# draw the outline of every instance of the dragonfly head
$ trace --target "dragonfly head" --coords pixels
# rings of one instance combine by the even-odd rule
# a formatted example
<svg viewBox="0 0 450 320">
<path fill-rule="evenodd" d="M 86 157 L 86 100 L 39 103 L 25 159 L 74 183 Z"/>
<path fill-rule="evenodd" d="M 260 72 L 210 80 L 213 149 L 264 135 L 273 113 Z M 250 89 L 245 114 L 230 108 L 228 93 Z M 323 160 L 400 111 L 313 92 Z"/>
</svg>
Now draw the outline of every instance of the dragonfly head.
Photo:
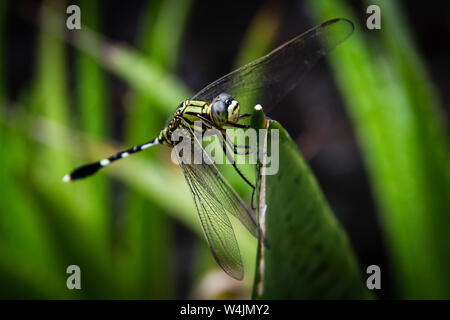
<svg viewBox="0 0 450 320">
<path fill-rule="evenodd" d="M 238 122 L 239 117 L 240 107 L 238 101 L 234 100 L 232 96 L 226 93 L 221 93 L 214 99 L 211 108 L 211 115 L 212 119 L 216 124 L 220 126 L 224 125 L 229 122 L 234 123 Z"/>
</svg>

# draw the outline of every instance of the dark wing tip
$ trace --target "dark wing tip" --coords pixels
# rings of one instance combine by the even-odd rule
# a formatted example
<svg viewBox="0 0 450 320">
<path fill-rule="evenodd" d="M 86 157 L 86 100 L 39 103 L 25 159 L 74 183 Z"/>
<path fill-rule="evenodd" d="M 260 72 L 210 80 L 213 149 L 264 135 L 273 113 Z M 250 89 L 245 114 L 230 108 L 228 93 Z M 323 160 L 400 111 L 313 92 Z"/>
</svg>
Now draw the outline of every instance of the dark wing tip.
<svg viewBox="0 0 450 320">
<path fill-rule="evenodd" d="M 339 18 L 335 19 L 335 20 L 344 22 L 347 26 L 349 29 L 349 35 L 352 34 L 355 29 L 355 25 L 354 24 L 351 20 L 344 18 Z"/>
<path fill-rule="evenodd" d="M 210 250 L 214 258 L 217 263 L 222 269 L 225 272 L 230 276 L 235 279 L 241 281 L 239 280 L 243 280 L 244 276 L 244 271 L 243 266 L 241 262 L 235 265 L 226 264 L 220 260 L 213 248 L 210 245 Z"/>
<path fill-rule="evenodd" d="M 337 18 L 326 21 L 320 25 L 322 26 L 326 26 L 334 24 L 337 26 L 340 26 L 340 28 L 344 29 L 344 28 L 348 30 L 346 30 L 348 35 L 352 34 L 355 28 L 355 27 L 354 23 L 350 20 L 346 18 Z"/>
<path fill-rule="evenodd" d="M 350 20 L 346 18 L 334 18 L 336 19 L 331 19 L 326 21 L 321 24 L 321 26 L 325 26 L 336 23 L 340 21 L 342 21 L 349 25 L 350 26 L 352 31 L 354 30 L 354 23 Z"/>
<path fill-rule="evenodd" d="M 337 18 L 326 21 L 319 26 L 314 29 L 321 33 L 322 40 L 325 47 L 328 52 L 339 46 L 344 41 L 349 38 L 355 29 L 353 22 L 345 18 Z"/>
<path fill-rule="evenodd" d="M 239 281 L 243 280 L 244 276 L 244 271 L 234 270 L 230 272 L 226 270 L 225 270 L 227 274 L 231 276 L 233 278 Z"/>
</svg>

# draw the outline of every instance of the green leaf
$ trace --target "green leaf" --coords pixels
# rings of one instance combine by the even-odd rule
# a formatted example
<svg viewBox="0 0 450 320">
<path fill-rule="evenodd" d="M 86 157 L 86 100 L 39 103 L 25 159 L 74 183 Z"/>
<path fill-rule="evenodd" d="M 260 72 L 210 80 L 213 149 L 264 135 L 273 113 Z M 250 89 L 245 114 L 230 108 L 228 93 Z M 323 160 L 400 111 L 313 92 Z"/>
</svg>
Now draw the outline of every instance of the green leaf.
<svg viewBox="0 0 450 320">
<path fill-rule="evenodd" d="M 298 148 L 280 124 L 274 121 L 267 121 L 268 128 L 264 152 L 268 151 L 268 157 L 274 157 L 267 164 L 259 167 L 267 172 L 278 165 L 278 170 L 275 174 L 257 175 L 259 188 L 259 219 L 269 246 L 260 248 L 257 265 L 258 271 L 254 286 L 254 297 L 265 299 L 346 299 L 350 298 L 361 299 L 370 297 L 360 273 L 356 259 L 345 232 L 336 219 L 329 207 L 314 176 L 299 152 Z"/>
</svg>

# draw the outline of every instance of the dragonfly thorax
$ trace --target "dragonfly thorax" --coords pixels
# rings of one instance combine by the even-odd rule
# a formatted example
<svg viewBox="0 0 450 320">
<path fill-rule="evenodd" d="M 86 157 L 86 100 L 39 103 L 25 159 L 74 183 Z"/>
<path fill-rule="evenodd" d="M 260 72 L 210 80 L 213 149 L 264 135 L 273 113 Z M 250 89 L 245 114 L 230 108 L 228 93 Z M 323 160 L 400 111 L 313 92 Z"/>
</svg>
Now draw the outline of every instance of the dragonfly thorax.
<svg viewBox="0 0 450 320">
<path fill-rule="evenodd" d="M 188 128 L 193 131 L 199 131 L 203 132 L 212 128 L 221 128 L 226 125 L 238 124 L 237 123 L 240 117 L 240 105 L 232 96 L 226 93 L 221 93 L 210 103 L 204 101 L 187 99 L 178 107 L 174 115 L 170 118 L 165 127 L 160 133 L 158 138 L 160 143 L 173 147 L 177 143 L 172 140 L 172 135 L 175 130 L 182 128 Z M 200 122 L 203 124 L 203 128 L 195 128 L 195 122 Z"/>
</svg>

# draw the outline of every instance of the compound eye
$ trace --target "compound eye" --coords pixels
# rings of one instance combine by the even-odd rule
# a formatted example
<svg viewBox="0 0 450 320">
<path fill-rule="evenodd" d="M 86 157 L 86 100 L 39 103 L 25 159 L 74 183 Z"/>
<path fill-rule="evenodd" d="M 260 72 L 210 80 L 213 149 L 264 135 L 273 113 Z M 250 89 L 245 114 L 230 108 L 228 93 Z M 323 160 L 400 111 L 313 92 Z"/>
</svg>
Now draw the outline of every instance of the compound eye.
<svg viewBox="0 0 450 320">
<path fill-rule="evenodd" d="M 225 103 L 226 102 L 218 100 L 220 101 L 216 101 L 212 106 L 212 116 L 216 124 L 217 124 L 221 125 L 227 121 L 227 106 L 226 108 Z"/>
<path fill-rule="evenodd" d="M 222 113 L 225 112 L 226 108 L 224 104 L 225 103 L 221 101 L 217 101 L 217 102 L 213 104 L 213 109 L 216 114 Z"/>
</svg>

